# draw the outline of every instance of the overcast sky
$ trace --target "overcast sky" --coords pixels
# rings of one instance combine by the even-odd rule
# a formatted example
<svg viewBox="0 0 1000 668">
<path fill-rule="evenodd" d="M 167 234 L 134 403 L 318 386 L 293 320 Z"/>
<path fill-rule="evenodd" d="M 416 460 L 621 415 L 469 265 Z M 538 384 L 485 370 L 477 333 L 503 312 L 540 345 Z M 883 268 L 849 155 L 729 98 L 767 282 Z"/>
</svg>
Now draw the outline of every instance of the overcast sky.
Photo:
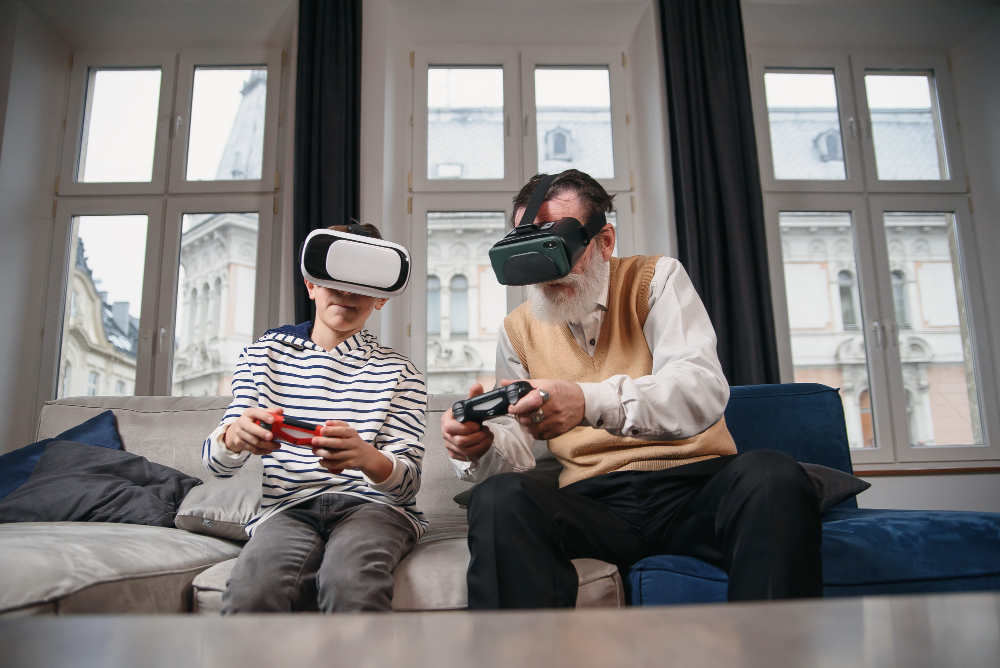
<svg viewBox="0 0 1000 668">
<path fill-rule="evenodd" d="M 768 108 L 836 108 L 838 104 L 833 73 L 782 73 L 770 72 L 765 74 L 765 88 Z M 866 91 L 869 107 L 873 109 L 885 108 L 898 109 L 927 109 L 931 108 L 930 81 L 926 75 L 876 75 L 866 75 Z"/>
</svg>

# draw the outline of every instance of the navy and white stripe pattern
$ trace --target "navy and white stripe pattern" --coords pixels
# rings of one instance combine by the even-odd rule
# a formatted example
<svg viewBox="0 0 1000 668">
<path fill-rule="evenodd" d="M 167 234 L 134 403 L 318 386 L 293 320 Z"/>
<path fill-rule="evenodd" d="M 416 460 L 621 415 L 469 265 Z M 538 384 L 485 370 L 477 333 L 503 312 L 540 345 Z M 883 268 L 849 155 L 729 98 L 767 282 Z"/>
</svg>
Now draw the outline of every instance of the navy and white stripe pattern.
<svg viewBox="0 0 1000 668">
<path fill-rule="evenodd" d="M 234 398 L 218 428 L 204 441 L 202 462 L 215 477 L 231 477 L 251 455 L 247 452 L 233 453 L 226 448 L 221 438 L 225 431 L 248 407 L 283 408 L 285 416 L 314 423 L 341 419 L 393 461 L 393 472 L 383 483 L 373 483 L 358 470 L 346 470 L 335 476 L 320 466 L 310 447 L 285 444 L 265 457 L 261 508 L 245 529 L 251 536 L 255 527 L 280 511 L 323 493 L 347 494 L 398 508 L 413 522 L 419 537 L 428 524 L 414 502 L 419 487 L 424 447 L 419 441 L 425 431 L 426 387 L 422 376 L 407 358 L 380 343 L 365 329 L 328 352 L 310 340 L 312 322 L 271 330 L 242 353 L 231 384 Z"/>
</svg>

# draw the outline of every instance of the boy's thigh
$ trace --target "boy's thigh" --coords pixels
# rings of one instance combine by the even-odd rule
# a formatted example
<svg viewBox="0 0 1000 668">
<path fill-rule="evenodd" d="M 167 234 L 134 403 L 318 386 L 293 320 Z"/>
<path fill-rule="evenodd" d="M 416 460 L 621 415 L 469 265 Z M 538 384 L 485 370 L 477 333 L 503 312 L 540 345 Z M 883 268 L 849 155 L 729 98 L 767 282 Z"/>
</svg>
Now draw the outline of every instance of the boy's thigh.
<svg viewBox="0 0 1000 668">
<path fill-rule="evenodd" d="M 315 575 L 323 556 L 324 543 L 320 529 L 316 522 L 319 516 L 310 509 L 312 504 L 308 503 L 302 508 L 293 508 L 273 516 L 256 528 L 253 536 L 243 549 L 232 572 L 223 597 L 223 613 L 240 612 L 290 611 L 311 607 L 315 604 Z"/>
<path fill-rule="evenodd" d="M 334 526 L 329 534 L 317 576 L 319 607 L 325 611 L 339 611 L 390 610 L 393 584 L 392 573 L 398 563 L 413 547 L 417 538 L 415 527 L 402 513 L 390 506 L 373 502 L 366 502 L 358 506 Z"/>
</svg>

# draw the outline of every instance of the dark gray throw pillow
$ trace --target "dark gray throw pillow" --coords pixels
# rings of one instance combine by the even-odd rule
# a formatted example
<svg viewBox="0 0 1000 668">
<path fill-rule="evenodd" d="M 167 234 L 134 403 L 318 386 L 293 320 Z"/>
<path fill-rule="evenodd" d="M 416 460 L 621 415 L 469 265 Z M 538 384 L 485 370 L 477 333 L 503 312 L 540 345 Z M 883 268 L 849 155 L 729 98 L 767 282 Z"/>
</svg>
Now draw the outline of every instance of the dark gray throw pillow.
<svg viewBox="0 0 1000 668">
<path fill-rule="evenodd" d="M 55 441 L 46 447 L 27 482 L 0 502 L 0 523 L 73 521 L 112 522 L 172 527 L 178 506 L 190 490 L 202 482 L 198 479 L 131 453 L 69 441 Z"/>
<path fill-rule="evenodd" d="M 821 515 L 840 503 L 868 489 L 871 484 L 850 474 L 834 469 L 814 464 L 800 463 L 811 479 L 819 501 Z M 553 457 L 544 457 L 537 460 L 535 469 L 523 473 L 550 485 L 554 488 L 558 488 L 558 478 L 564 467 Z M 457 495 L 452 499 L 460 506 L 466 509 L 473 487 Z"/>
<path fill-rule="evenodd" d="M 871 484 L 855 476 L 836 469 L 814 464 L 800 463 L 811 479 L 820 503 L 820 510 L 821 514 L 826 512 L 840 503 L 868 489 Z"/>
</svg>

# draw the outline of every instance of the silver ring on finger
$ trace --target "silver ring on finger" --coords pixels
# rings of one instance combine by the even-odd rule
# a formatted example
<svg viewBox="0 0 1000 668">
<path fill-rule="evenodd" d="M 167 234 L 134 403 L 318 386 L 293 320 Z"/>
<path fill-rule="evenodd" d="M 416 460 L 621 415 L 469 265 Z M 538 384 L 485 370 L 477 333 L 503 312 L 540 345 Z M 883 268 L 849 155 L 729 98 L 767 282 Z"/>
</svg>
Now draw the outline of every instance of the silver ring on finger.
<svg viewBox="0 0 1000 668">
<path fill-rule="evenodd" d="M 530 413 L 531 421 L 536 424 L 542 422 L 545 418 L 544 412 L 540 409 Z"/>
<path fill-rule="evenodd" d="M 550 394 L 546 391 L 542 389 L 538 389 L 538 391 L 542 399 L 542 403 L 545 404 L 550 398 Z"/>
</svg>

